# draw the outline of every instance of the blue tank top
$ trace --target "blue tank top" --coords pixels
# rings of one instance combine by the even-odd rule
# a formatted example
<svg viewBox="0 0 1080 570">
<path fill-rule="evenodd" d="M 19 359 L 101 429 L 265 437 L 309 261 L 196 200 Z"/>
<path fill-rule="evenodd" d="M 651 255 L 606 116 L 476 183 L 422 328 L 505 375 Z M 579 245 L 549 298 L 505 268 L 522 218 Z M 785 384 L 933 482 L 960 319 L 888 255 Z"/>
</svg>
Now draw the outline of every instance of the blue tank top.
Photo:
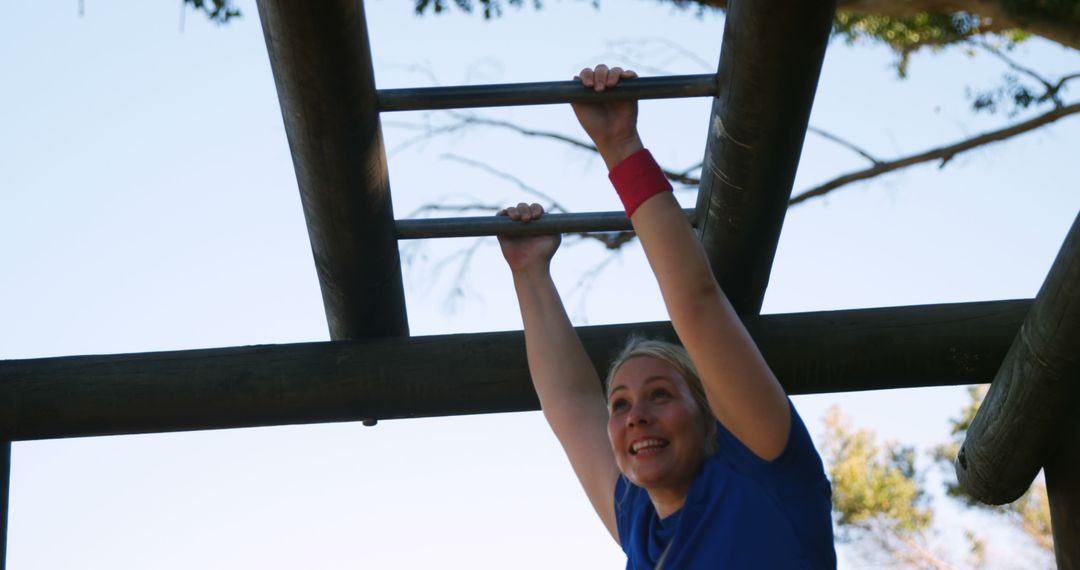
<svg viewBox="0 0 1080 570">
<path fill-rule="evenodd" d="M 831 515 L 831 490 L 820 458 L 813 446 L 806 427 L 791 405 L 791 429 L 785 449 L 775 460 L 765 461 L 751 452 L 721 424 L 717 424 L 718 452 L 705 460 L 702 470 L 694 480 L 682 508 L 663 520 L 658 517 L 646 491 L 620 476 L 616 484 L 615 499 L 617 526 L 621 545 L 628 558 L 627 570 L 654 570 L 663 556 L 663 569 L 836 568 Z"/>
</svg>

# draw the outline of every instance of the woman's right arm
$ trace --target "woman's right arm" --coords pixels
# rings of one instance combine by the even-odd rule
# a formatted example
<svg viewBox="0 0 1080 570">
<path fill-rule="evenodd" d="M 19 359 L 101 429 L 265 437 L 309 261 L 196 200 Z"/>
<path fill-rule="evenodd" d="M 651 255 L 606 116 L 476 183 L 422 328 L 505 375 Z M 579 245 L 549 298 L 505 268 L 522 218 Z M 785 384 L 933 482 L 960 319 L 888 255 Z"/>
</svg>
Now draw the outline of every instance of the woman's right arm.
<svg viewBox="0 0 1080 570">
<path fill-rule="evenodd" d="M 499 237 L 499 242 L 512 273 L 524 327 L 529 370 L 546 419 L 563 447 L 578 478 L 597 513 L 612 536 L 618 542 L 613 495 L 619 471 L 607 435 L 607 412 L 598 374 L 570 322 L 550 274 L 550 260 L 559 244 L 559 235 L 522 238 Z M 525 222 L 541 217 L 544 210 L 538 205 L 521 204 L 498 212 L 517 221 Z"/>
</svg>

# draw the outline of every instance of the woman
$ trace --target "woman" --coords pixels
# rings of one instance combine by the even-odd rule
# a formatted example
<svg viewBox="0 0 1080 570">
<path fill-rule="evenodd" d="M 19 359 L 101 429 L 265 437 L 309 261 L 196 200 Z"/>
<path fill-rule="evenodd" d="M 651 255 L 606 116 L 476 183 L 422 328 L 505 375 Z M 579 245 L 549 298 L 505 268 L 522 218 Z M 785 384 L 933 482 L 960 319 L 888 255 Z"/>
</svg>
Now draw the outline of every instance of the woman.
<svg viewBox="0 0 1080 570">
<path fill-rule="evenodd" d="M 597 514 L 628 556 L 627 568 L 823 568 L 835 566 L 828 483 L 803 423 L 713 277 L 703 249 L 670 191 L 670 186 L 644 147 L 636 130 L 637 106 L 635 100 L 573 105 L 576 116 L 602 155 L 655 275 L 674 328 L 685 349 L 662 342 L 631 340 L 612 366 L 604 389 L 567 317 L 548 270 L 561 237 L 500 238 L 501 248 L 512 272 L 524 324 L 529 368 L 546 418 L 559 439 Z M 632 71 L 600 65 L 574 78 L 600 93 L 636 76 Z M 541 206 L 522 204 L 498 212 L 525 223 L 544 215 Z"/>
</svg>

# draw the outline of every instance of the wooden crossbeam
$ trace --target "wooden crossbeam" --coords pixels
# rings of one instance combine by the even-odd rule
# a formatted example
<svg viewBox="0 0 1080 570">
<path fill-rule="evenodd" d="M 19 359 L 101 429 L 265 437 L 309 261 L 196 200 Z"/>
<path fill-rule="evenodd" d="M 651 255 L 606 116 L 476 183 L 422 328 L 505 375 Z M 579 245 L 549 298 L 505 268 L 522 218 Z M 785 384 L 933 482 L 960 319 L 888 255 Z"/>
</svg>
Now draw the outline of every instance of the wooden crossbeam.
<svg viewBox="0 0 1080 570">
<path fill-rule="evenodd" d="M 697 204 L 699 233 L 718 281 L 739 314 L 756 314 L 760 310 L 792 188 L 827 42 L 830 34 L 836 1 L 749 0 L 729 3 L 718 70 L 718 95 L 713 105 Z"/>
<path fill-rule="evenodd" d="M 362 1 L 353 0 L 320 0 L 312 3 L 283 0 L 258 0 L 258 8 L 292 155 L 331 336 L 335 340 L 408 335 L 399 256 L 394 231 L 386 158 L 378 115 L 370 49 Z"/>
<path fill-rule="evenodd" d="M 534 410 L 539 406 L 529 379 L 522 332 L 509 332 L 331 342 L 104 356 L 83 356 L 0 362 L 0 437 L 14 440 L 431 416 Z M 746 324 L 785 388 L 794 394 L 965 384 L 989 381 L 1031 304 L 1023 300 L 759 316 L 747 317 Z M 594 364 L 602 371 L 632 330 L 657 338 L 675 339 L 669 322 L 585 327 L 577 329 Z"/>
</svg>

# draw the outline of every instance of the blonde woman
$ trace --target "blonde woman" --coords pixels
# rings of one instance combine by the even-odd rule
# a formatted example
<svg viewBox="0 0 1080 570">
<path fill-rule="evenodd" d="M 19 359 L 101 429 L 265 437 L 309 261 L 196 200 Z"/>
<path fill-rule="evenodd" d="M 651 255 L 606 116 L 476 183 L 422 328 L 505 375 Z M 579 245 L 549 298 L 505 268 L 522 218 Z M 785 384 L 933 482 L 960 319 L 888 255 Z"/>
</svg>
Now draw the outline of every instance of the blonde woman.
<svg viewBox="0 0 1080 570">
<path fill-rule="evenodd" d="M 830 487 L 806 428 L 714 278 L 706 256 L 660 170 L 643 145 L 636 128 L 637 106 L 635 100 L 573 105 L 579 121 L 598 148 L 657 279 L 671 321 L 683 347 L 633 338 L 613 363 L 603 387 L 567 316 L 548 270 L 560 237 L 499 238 L 503 254 L 511 270 L 524 324 L 529 370 L 546 418 L 561 443 L 595 511 L 628 556 L 627 569 L 682 568 L 827 568 L 835 566 L 830 509 Z M 576 76 L 583 86 L 601 93 L 635 77 L 632 71 L 600 65 Z M 524 224 L 543 215 L 540 205 L 523 203 L 498 212 Z"/>
</svg>

